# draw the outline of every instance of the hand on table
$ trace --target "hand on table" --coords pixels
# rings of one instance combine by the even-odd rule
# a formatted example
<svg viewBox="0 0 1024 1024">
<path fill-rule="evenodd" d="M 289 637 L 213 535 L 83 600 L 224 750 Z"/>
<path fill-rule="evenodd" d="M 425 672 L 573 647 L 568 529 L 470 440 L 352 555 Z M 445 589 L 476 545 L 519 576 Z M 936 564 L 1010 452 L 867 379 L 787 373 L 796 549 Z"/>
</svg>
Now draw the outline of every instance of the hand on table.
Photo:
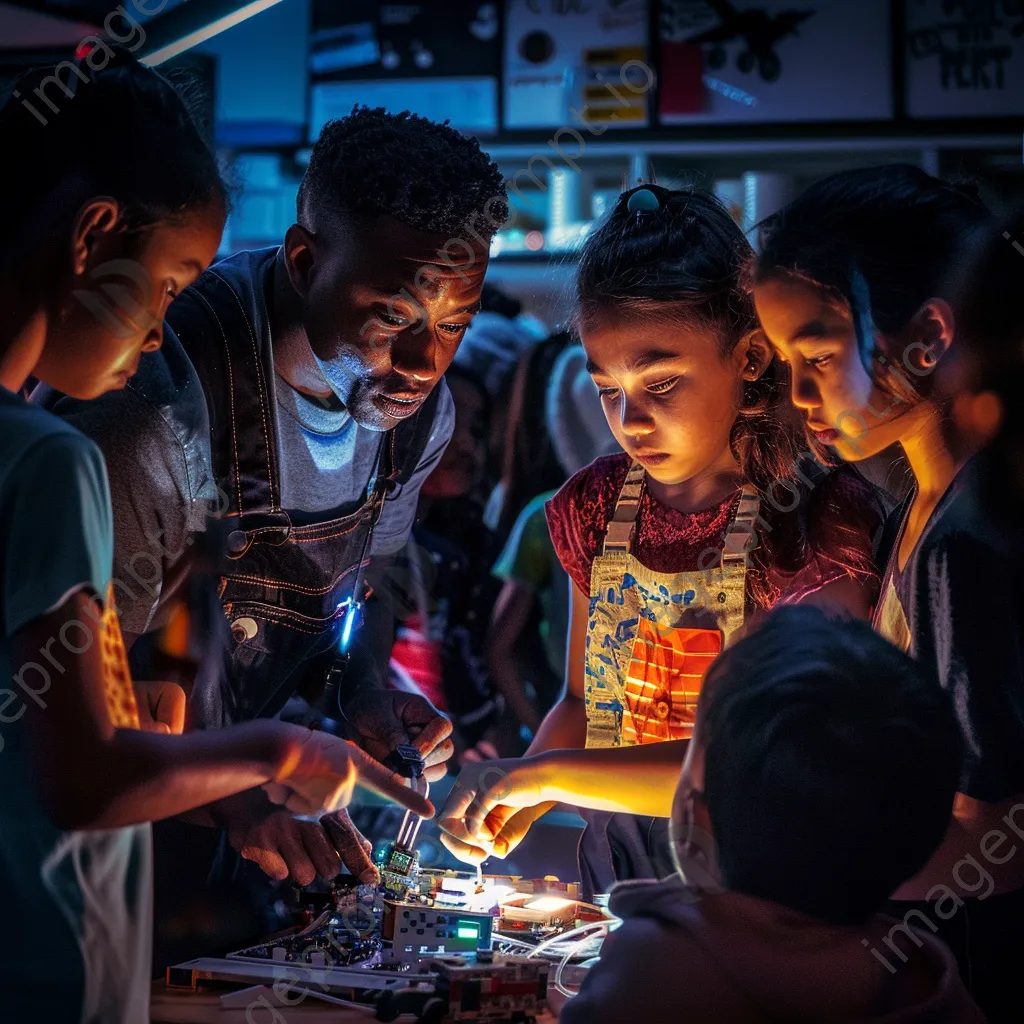
<svg viewBox="0 0 1024 1024">
<path fill-rule="evenodd" d="M 296 817 L 283 808 L 274 807 L 264 815 L 249 814 L 228 824 L 228 835 L 231 846 L 245 858 L 257 864 L 268 876 L 277 881 L 284 881 L 290 877 L 296 885 L 308 886 L 318 875 L 326 881 L 332 881 L 345 866 L 362 884 L 378 884 L 380 875 L 372 862 L 372 844 L 359 833 L 344 809 L 315 820 Z"/>
<path fill-rule="evenodd" d="M 369 690 L 354 694 L 344 706 L 348 737 L 379 761 L 383 761 L 400 743 L 414 746 L 424 758 L 426 780 L 434 783 L 447 773 L 447 763 L 454 753 L 454 745 L 451 739 L 452 723 L 421 695 L 397 691 Z"/>
<path fill-rule="evenodd" d="M 177 683 L 156 681 L 136 681 L 134 685 L 141 729 L 155 733 L 179 735 L 183 732 L 184 728 L 187 699 L 184 690 Z"/>
<path fill-rule="evenodd" d="M 504 858 L 518 846 L 536 820 L 553 807 L 554 803 L 547 794 L 546 774 L 543 759 L 538 757 L 465 763 L 439 816 L 438 823 L 442 831 L 441 841 L 453 855 L 467 863 L 476 864 L 492 856 Z"/>
</svg>

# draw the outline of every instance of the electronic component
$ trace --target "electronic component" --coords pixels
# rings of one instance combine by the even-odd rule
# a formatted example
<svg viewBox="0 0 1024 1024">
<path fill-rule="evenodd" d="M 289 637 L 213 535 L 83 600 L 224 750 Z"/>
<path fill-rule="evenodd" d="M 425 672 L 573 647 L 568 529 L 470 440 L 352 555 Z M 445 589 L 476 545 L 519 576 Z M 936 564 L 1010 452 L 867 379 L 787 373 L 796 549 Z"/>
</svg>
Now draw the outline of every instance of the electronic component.
<svg viewBox="0 0 1024 1024">
<path fill-rule="evenodd" d="M 304 964 L 313 967 L 346 967 L 358 965 L 367 967 L 380 962 L 383 946 L 380 934 L 380 909 L 374 886 L 360 886 L 355 889 L 344 890 L 342 895 L 336 895 L 336 903 L 327 909 L 309 925 L 296 933 L 268 942 L 258 944 L 228 955 L 232 958 L 267 962 Z"/>
<path fill-rule="evenodd" d="M 493 962 L 479 961 L 471 962 L 455 957 L 437 958 L 429 962 L 429 967 L 437 976 L 435 996 L 446 1004 L 444 1021 L 500 1022 L 532 1020 L 546 1008 L 549 966 L 546 961 L 519 956 L 493 957 Z"/>
<path fill-rule="evenodd" d="M 377 1003 L 377 1019 L 383 1021 L 394 1021 L 403 1013 L 417 1014 L 417 1024 L 440 1024 L 450 1022 L 474 1021 L 478 1024 L 531 1024 L 546 1008 L 549 966 L 546 961 L 518 956 L 496 956 L 480 953 L 476 958 L 448 957 L 432 959 L 426 965 L 435 977 L 433 991 L 425 992 L 421 989 L 391 989 L 382 993 Z"/>
<path fill-rule="evenodd" d="M 475 953 L 479 950 L 490 951 L 494 918 L 488 913 L 456 912 L 450 913 L 439 907 L 428 907 L 422 904 L 385 901 L 381 935 L 392 944 L 390 956 L 396 962 L 415 962 L 440 953 Z"/>
<path fill-rule="evenodd" d="M 381 888 L 384 895 L 404 899 L 416 885 L 419 869 L 419 852 L 400 849 L 396 843 L 384 849 L 380 856 L 378 864 L 381 875 Z"/>
<path fill-rule="evenodd" d="M 562 882 L 552 876 L 541 879 L 527 879 L 520 876 L 482 874 L 485 892 L 494 889 L 501 890 L 502 899 L 506 894 L 515 893 L 523 895 L 551 895 L 578 902 L 583 898 L 580 883 Z M 475 893 L 479 885 L 476 873 L 446 869 L 421 869 L 418 878 L 418 890 L 421 895 L 435 898 L 440 895 L 446 898 L 462 892 L 467 895 Z"/>
<path fill-rule="evenodd" d="M 500 917 L 495 926 L 496 932 L 507 934 L 527 933 L 539 936 L 545 936 L 575 928 L 582 924 L 606 920 L 606 912 L 595 906 L 559 896 L 544 895 L 540 896 L 518 893 L 502 901 L 499 909 Z"/>
<path fill-rule="evenodd" d="M 416 884 L 419 868 L 419 855 L 414 847 L 423 818 L 408 809 L 403 817 L 395 843 L 386 851 L 379 865 L 385 894 L 404 898 Z M 425 796 L 429 794 L 429 785 L 423 776 L 424 762 L 421 753 L 411 745 L 399 744 L 388 757 L 387 764 L 396 773 L 410 780 L 411 788 Z"/>
</svg>

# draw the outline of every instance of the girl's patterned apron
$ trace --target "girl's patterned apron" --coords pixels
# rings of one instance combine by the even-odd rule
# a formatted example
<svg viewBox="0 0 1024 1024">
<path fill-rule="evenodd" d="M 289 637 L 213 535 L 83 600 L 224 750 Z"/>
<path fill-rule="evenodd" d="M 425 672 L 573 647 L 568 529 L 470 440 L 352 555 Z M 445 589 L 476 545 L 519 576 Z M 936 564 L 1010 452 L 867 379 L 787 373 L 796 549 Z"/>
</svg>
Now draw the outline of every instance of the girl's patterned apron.
<svg viewBox="0 0 1024 1024">
<path fill-rule="evenodd" d="M 698 570 L 673 573 L 659 573 L 642 564 L 632 553 L 645 477 L 644 467 L 635 463 L 628 472 L 606 534 L 602 553 L 593 561 L 586 650 L 585 691 L 588 748 L 626 746 L 688 738 L 692 732 L 697 699 L 706 668 L 744 623 L 748 555 L 757 545 L 755 526 L 760 502 L 755 487 L 744 485 L 734 516 L 720 546 L 707 548 L 698 558 Z M 589 811 L 583 814 L 589 823 L 580 844 L 581 875 L 589 895 L 608 891 L 613 881 L 631 877 L 663 877 L 672 871 L 667 820 Z"/>
</svg>

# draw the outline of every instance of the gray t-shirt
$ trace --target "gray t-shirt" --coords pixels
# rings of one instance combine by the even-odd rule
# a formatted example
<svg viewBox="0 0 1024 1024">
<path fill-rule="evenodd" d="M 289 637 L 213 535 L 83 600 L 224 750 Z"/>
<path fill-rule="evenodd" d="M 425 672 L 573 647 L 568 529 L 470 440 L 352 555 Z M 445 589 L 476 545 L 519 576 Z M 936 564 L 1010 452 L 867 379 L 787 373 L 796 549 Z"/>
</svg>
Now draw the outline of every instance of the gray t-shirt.
<svg viewBox="0 0 1024 1024">
<path fill-rule="evenodd" d="M 61 398 L 54 410 L 95 442 L 104 454 L 108 469 L 114 517 L 114 583 L 123 632 L 138 636 L 164 625 L 174 599 L 180 594 L 191 568 L 190 549 L 220 504 L 209 486 L 196 479 L 195 460 L 168 421 L 169 413 L 130 386 L 87 403 Z M 281 455 L 279 460 L 284 508 L 310 514 L 338 508 L 359 500 L 370 478 L 381 434 L 360 428 L 341 405 L 322 407 L 298 394 L 275 374 Z M 454 428 L 454 402 L 443 380 L 430 436 L 418 465 L 407 482 L 389 495 L 373 535 L 372 554 L 389 556 L 404 546 L 411 530 L 422 484 L 441 458 Z M 265 283 L 277 249 L 241 252 L 215 265 L 218 274 L 229 281 L 242 300 L 254 327 L 270 345 L 270 324 L 265 302 Z M 183 359 L 173 332 L 165 331 L 165 346 Z M 165 358 L 165 352 L 143 355 L 143 361 Z"/>
<path fill-rule="evenodd" d="M 357 425 L 339 400 L 320 400 L 306 396 L 290 387 L 281 377 L 275 376 L 274 384 L 278 411 L 277 437 L 281 456 L 281 503 L 285 508 L 310 514 L 327 512 L 358 499 L 372 474 L 379 445 L 384 435 Z M 442 390 L 431 436 L 413 479 L 403 487 L 394 500 L 386 503 L 384 512 L 374 531 L 372 550 L 375 555 L 392 555 L 404 546 L 413 524 L 420 485 L 440 460 L 454 424 L 454 404 L 446 384 L 441 382 Z"/>
</svg>

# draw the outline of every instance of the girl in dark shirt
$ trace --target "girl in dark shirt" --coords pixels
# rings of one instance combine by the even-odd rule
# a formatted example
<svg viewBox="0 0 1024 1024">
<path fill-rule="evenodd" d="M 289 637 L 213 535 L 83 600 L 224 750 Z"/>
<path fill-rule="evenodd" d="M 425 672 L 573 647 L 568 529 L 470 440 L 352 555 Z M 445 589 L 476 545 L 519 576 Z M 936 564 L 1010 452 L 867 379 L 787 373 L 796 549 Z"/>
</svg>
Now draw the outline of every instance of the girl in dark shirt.
<svg viewBox="0 0 1024 1024">
<path fill-rule="evenodd" d="M 915 476 L 916 487 L 890 524 L 891 551 L 874 620 L 876 630 L 919 660 L 953 696 L 964 743 L 963 770 L 947 836 L 925 869 L 896 892 L 892 909 L 900 917 L 944 934 L 956 951 L 971 993 L 993 1021 L 1019 1018 L 1007 986 L 1016 981 L 1013 965 L 1024 953 L 1024 854 L 1015 854 L 1014 840 L 1024 836 L 1024 652 L 1020 629 L 1020 568 L 975 497 L 980 463 L 949 443 L 950 400 L 936 387 L 937 370 L 954 350 L 959 325 L 951 304 L 950 268 L 990 217 L 976 195 L 936 179 L 909 165 L 846 172 L 818 184 L 764 225 L 764 242 L 752 285 L 759 319 L 778 356 L 790 364 L 793 404 L 803 412 L 813 441 L 848 462 L 866 458 L 899 441 Z"/>
</svg>

